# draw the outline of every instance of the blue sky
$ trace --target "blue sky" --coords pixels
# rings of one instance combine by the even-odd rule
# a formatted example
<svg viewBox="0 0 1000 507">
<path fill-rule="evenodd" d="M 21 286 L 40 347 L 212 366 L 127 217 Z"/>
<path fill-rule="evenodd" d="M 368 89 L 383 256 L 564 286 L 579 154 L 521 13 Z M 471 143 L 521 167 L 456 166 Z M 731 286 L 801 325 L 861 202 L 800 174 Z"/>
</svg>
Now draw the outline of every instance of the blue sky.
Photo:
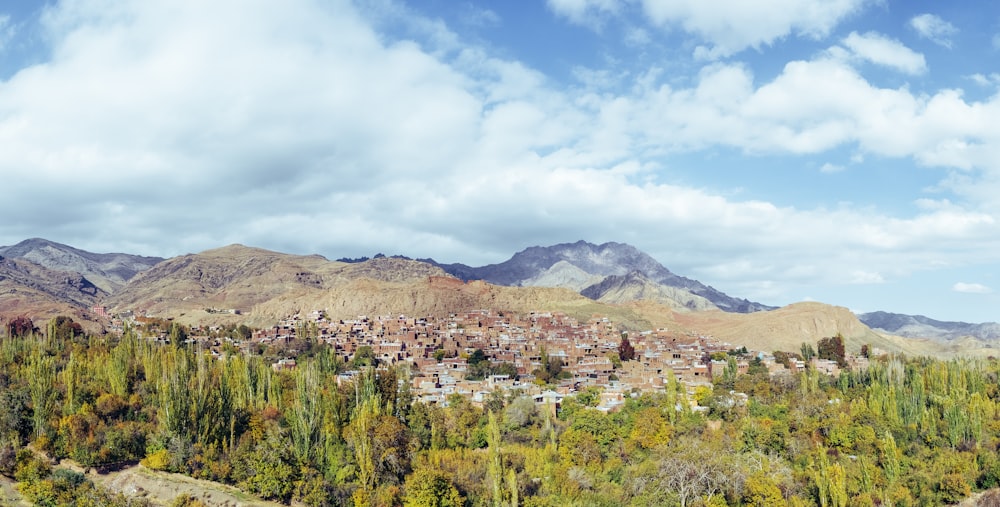
<svg viewBox="0 0 1000 507">
<path fill-rule="evenodd" d="M 989 2 L 822 0 L 701 0 L 394 1 L 274 0 L 7 1 L 0 6 L 0 167 L 7 183 L 0 205 L 0 245 L 38 236 L 98 252 L 121 251 L 168 257 L 236 242 L 293 253 L 354 257 L 384 252 L 478 265 L 499 262 L 525 247 L 578 240 L 627 242 L 647 252 L 672 270 L 737 296 L 777 305 L 813 299 L 859 311 L 881 310 L 972 322 L 1000 321 L 1000 99 L 1000 8 Z"/>
</svg>

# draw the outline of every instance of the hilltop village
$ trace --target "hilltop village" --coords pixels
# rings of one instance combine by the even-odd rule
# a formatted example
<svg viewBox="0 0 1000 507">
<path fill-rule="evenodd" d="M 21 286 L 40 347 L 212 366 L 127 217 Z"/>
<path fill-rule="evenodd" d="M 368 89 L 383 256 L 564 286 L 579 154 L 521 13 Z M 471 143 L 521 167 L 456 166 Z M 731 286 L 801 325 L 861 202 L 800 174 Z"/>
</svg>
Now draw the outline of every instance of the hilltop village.
<svg viewBox="0 0 1000 507">
<path fill-rule="evenodd" d="M 450 315 L 446 318 L 398 316 L 360 317 L 350 320 L 330 320 L 322 310 L 285 318 L 272 327 L 254 331 L 248 340 L 234 341 L 230 338 L 210 344 L 214 354 L 221 356 L 219 346 L 226 342 L 250 354 L 269 348 L 281 350 L 288 356 L 272 364 L 276 370 L 295 368 L 296 345 L 303 337 L 334 348 L 346 364 L 409 365 L 411 394 L 421 402 L 445 404 L 451 395 L 465 396 L 478 405 L 495 392 L 533 396 L 537 402 L 559 403 L 562 397 L 593 387 L 600 388 L 599 409 L 611 411 L 624 402 L 625 397 L 644 392 L 664 391 L 671 375 L 692 395 L 698 386 L 711 386 L 712 378 L 735 366 L 735 374 L 746 373 L 752 364 L 765 367 L 771 375 L 795 374 L 807 366 L 801 359 L 779 362 L 770 353 L 734 349 L 732 345 L 709 337 L 663 329 L 628 334 L 606 318 L 594 317 L 585 323 L 561 313 L 537 312 L 523 315 L 487 310 Z M 832 375 L 839 374 L 838 362 L 814 357 L 810 361 L 813 369 Z M 632 360 L 621 361 L 620 347 L 624 339 L 630 344 Z M 853 367 L 867 367 L 865 357 L 848 357 Z M 347 381 L 359 372 L 350 369 L 340 376 Z M 189 341 L 210 341 L 208 336 L 190 336 Z"/>
</svg>

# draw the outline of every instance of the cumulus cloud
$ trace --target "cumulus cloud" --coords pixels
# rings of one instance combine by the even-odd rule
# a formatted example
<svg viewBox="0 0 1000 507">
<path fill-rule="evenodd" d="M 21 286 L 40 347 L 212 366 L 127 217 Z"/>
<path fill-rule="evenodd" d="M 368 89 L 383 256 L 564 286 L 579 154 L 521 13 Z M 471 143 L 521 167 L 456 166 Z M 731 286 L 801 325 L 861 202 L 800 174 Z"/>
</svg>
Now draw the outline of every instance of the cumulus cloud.
<svg viewBox="0 0 1000 507">
<path fill-rule="evenodd" d="M 936 15 L 926 13 L 911 18 L 908 25 L 919 34 L 918 35 L 946 48 L 952 48 L 952 43 L 951 37 L 958 33 L 957 28 L 948 22 Z"/>
<path fill-rule="evenodd" d="M 898 41 L 873 32 L 862 34 L 853 32 L 841 42 L 858 57 L 876 64 L 889 67 L 911 75 L 926 73 L 927 68 L 924 56 L 908 48 Z"/>
<path fill-rule="evenodd" d="M 654 70 L 635 78 L 623 91 L 608 92 L 628 76 L 579 70 L 583 88 L 556 89 L 542 72 L 458 41 L 445 27 L 425 23 L 427 41 L 394 40 L 374 30 L 370 19 L 348 4 L 289 0 L 278 13 L 257 4 L 167 0 L 118 3 L 112 11 L 100 0 L 80 0 L 54 6 L 45 21 L 53 43 L 51 60 L 23 70 L 0 84 L 0 162 L 7 198 L 0 200 L 0 237 L 15 239 L 44 235 L 92 250 L 174 255 L 236 242 L 300 253 L 357 256 L 382 251 L 475 264 L 499 261 L 524 246 L 582 239 L 634 243 L 676 271 L 722 285 L 740 296 L 771 300 L 792 286 L 879 282 L 938 265 L 944 257 L 961 263 L 995 259 L 1000 229 L 987 205 L 1000 187 L 981 184 L 999 157 L 1000 97 L 972 103 L 954 89 L 924 94 L 873 85 L 849 62 L 826 54 L 789 62 L 775 76 L 760 81 L 746 64 L 720 61 L 703 66 L 691 81 L 673 82 Z M 723 195 L 718 189 L 693 188 L 660 176 L 670 157 L 721 147 L 753 154 L 817 154 L 844 146 L 862 156 L 903 157 L 977 175 L 977 179 L 948 182 L 974 205 L 929 205 L 906 217 L 865 209 L 812 209 Z M 791 33 L 822 34 L 833 26 L 802 14 L 763 32 L 748 22 L 740 39 L 714 46 L 733 51 Z M 702 7 L 688 4 L 685 16 L 648 1 L 647 10 L 664 9 L 663 23 L 699 18 Z M 846 17 L 859 3 L 833 1 L 829 8 Z M 934 245 L 968 245 L 956 255 Z"/>
<path fill-rule="evenodd" d="M 991 288 L 982 284 L 975 283 L 956 282 L 951 289 L 956 292 L 974 294 L 988 294 L 994 292 Z"/>
<path fill-rule="evenodd" d="M 791 34 L 817 39 L 825 37 L 845 18 L 859 11 L 869 1 L 865 0 L 771 0 L 764 2 L 746 2 L 739 0 L 729 0 L 710 2 L 695 0 L 642 0 L 644 13 L 653 24 L 663 27 L 679 26 L 688 32 L 699 36 L 707 44 L 698 48 L 698 55 L 710 59 L 729 56 L 748 48 L 761 48 Z"/>
</svg>

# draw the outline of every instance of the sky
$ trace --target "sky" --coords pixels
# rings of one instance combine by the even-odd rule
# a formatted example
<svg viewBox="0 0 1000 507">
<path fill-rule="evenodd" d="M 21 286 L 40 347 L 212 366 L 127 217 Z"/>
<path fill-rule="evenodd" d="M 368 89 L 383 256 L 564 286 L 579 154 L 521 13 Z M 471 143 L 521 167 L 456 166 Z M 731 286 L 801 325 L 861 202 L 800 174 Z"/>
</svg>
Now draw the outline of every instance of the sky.
<svg viewBox="0 0 1000 507">
<path fill-rule="evenodd" d="M 584 240 L 633 244 L 675 272 L 736 296 L 778 306 L 812 299 L 862 312 L 881 310 L 965 322 L 1000 321 L 1000 48 L 1000 4 L 989 2 L 830 0 L 543 0 L 534 1 L 258 0 L 5 0 L 0 12 L 0 246 L 37 236 L 94 252 L 120 252 L 168 257 L 237 243 L 295 254 L 320 254 L 332 259 L 385 253 L 477 265 L 501 262 L 526 247 Z"/>
</svg>

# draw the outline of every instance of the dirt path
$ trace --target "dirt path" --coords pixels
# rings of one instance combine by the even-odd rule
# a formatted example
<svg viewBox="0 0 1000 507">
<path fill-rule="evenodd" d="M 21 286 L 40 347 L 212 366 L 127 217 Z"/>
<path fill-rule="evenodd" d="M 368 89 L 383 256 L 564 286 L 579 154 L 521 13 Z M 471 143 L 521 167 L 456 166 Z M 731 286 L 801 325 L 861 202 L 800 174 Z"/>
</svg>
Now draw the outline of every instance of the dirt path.
<svg viewBox="0 0 1000 507">
<path fill-rule="evenodd" d="M 277 507 L 283 504 L 259 500 L 231 486 L 209 481 L 194 479 L 183 475 L 152 471 L 137 465 L 118 471 L 105 474 L 87 474 L 90 480 L 114 492 L 119 492 L 131 497 L 143 497 L 155 505 L 169 505 L 178 495 L 189 494 L 210 506 L 253 507 Z"/>
<path fill-rule="evenodd" d="M 21 507 L 24 506 L 26 507 L 31 505 L 30 503 L 26 502 L 16 490 L 14 481 L 4 476 L 0 475 L 0 505 L 5 505 Z"/>
</svg>

